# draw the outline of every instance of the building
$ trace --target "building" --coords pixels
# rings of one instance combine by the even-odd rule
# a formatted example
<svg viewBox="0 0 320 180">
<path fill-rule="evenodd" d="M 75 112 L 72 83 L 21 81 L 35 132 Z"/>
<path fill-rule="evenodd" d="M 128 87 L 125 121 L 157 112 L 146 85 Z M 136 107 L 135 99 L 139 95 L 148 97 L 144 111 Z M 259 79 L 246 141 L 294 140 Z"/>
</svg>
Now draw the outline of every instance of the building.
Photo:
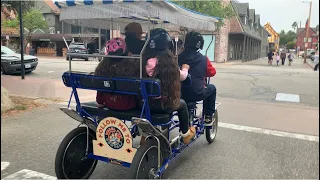
<svg viewBox="0 0 320 180">
<path fill-rule="evenodd" d="M 316 49 L 318 45 L 319 39 L 319 25 L 318 25 L 314 28 L 309 28 L 308 44 L 307 42 L 306 44 L 306 30 L 308 27 L 308 19 L 305 25 L 305 28 L 297 28 L 297 37 L 296 46 L 299 50 L 303 51 L 305 50 L 305 46 L 307 49 Z M 307 45 L 307 47 L 306 46 Z"/>
<path fill-rule="evenodd" d="M 229 20 L 226 21 L 224 25 L 216 36 L 215 55 L 215 62 L 225 62 L 229 60 L 239 60 L 246 61 L 253 60 L 257 59 L 261 57 L 265 57 L 269 48 L 267 39 L 269 34 L 260 23 L 260 15 L 255 13 L 255 9 L 249 9 L 249 3 L 241 3 L 234 1 L 228 1 L 228 3 L 231 3 L 236 15 Z"/>
<path fill-rule="evenodd" d="M 269 49 L 273 50 L 277 52 L 278 52 L 279 48 L 280 38 L 279 34 L 275 31 L 271 25 L 272 24 L 268 22 L 268 23 L 264 25 L 264 27 L 270 35 L 268 38 L 269 45 Z"/>
</svg>

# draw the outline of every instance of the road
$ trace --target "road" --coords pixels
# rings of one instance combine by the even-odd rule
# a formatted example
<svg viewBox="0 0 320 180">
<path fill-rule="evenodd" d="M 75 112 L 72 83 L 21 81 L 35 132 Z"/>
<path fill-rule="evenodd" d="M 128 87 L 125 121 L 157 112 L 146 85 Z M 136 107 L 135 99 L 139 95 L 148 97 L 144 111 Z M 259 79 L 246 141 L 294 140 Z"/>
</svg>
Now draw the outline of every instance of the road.
<svg viewBox="0 0 320 180">
<path fill-rule="evenodd" d="M 264 65 L 264 59 L 243 64 L 236 63 L 216 64 L 217 76 L 211 80 L 218 88 L 217 100 L 223 104 L 219 108 L 219 129 L 216 141 L 208 146 L 203 136 L 199 140 L 171 164 L 165 174 L 165 178 L 175 178 L 184 179 L 189 178 L 212 179 L 254 179 L 319 179 L 319 73 L 313 72 L 311 68 L 297 60 L 292 67 L 285 66 L 273 67 Z M 77 126 L 76 122 L 58 110 L 59 105 L 50 105 L 46 107 L 3 119 L 2 118 L 1 145 L 1 158 L 2 162 L 1 178 L 10 178 L 23 179 L 23 177 L 35 177 L 47 179 L 54 178 L 54 160 L 56 151 L 63 138 L 69 131 Z M 27 75 L 25 81 L 21 81 L 18 76 L 1 76 L 1 85 L 8 89 L 11 94 L 62 98 L 66 100 L 70 92 L 69 88 L 64 88 L 61 82 L 61 74 L 68 69 L 68 62 L 62 59 L 40 59 L 37 70 Z M 91 178 L 96 179 L 126 178 L 127 169 L 109 164 L 99 163 Z M 93 71 L 99 61 L 78 61 L 72 63 L 73 70 L 88 71 Z M 284 102 L 275 100 L 277 93 L 296 94 L 299 98 L 300 102 Z M 86 100 L 94 100 L 95 92 L 82 92 Z"/>
</svg>

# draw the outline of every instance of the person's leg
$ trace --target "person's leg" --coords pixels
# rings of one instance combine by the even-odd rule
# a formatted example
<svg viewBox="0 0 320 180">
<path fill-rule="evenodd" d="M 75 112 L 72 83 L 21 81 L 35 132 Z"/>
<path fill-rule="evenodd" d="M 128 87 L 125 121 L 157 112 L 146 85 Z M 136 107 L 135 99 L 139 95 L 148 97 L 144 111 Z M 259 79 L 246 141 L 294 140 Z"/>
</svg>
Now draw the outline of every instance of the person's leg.
<svg viewBox="0 0 320 180">
<path fill-rule="evenodd" d="M 204 92 L 203 97 L 203 110 L 205 117 L 205 122 L 207 126 L 211 126 L 213 122 L 213 116 L 215 112 L 216 93 L 216 87 L 212 84 L 208 84 L 207 87 Z"/>
<path fill-rule="evenodd" d="M 314 68 L 314 71 L 317 71 L 319 66 L 319 63 L 317 63 Z"/>
<path fill-rule="evenodd" d="M 180 101 L 180 105 L 178 109 L 176 111 L 178 112 L 178 116 L 180 125 L 180 129 L 182 133 L 181 135 L 185 144 L 189 144 L 192 139 L 195 135 L 196 134 L 196 130 L 195 127 L 191 126 L 190 127 L 189 118 L 189 114 L 186 102 L 185 101 L 181 99 Z"/>
</svg>

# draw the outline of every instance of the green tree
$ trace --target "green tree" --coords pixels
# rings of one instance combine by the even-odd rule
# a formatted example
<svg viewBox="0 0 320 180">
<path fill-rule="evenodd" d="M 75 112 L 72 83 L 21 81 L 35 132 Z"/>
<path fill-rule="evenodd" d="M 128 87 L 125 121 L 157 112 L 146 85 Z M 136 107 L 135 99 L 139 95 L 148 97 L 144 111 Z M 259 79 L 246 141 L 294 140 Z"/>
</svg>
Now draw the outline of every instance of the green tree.
<svg viewBox="0 0 320 180">
<path fill-rule="evenodd" d="M 286 32 L 283 30 L 279 33 L 280 39 L 280 45 L 284 46 L 287 45 L 288 42 L 294 42 L 296 38 L 296 33 L 290 30 L 291 31 Z"/>
<path fill-rule="evenodd" d="M 19 11 L 20 1 L 10 0 L 2 0 L 1 2 L 2 4 L 6 4 L 10 6 L 17 11 Z M 35 1 L 22 1 L 22 11 L 25 11 L 23 12 L 31 10 L 35 5 Z"/>
<path fill-rule="evenodd" d="M 287 43 L 286 46 L 287 49 L 294 49 L 296 45 L 297 44 L 293 41 L 291 41 Z"/>
<path fill-rule="evenodd" d="M 231 4 L 230 3 L 226 4 L 225 4 L 221 1 L 215 1 L 212 0 L 208 1 L 173 1 L 176 3 L 191 10 L 199 12 L 204 14 L 221 18 L 217 24 L 217 29 L 222 26 L 223 26 L 225 18 L 226 19 L 228 19 L 234 16 L 235 14 Z"/>
<path fill-rule="evenodd" d="M 47 29 L 48 27 L 47 23 L 42 14 L 40 11 L 36 10 L 33 9 L 33 10 L 28 11 L 23 14 L 23 19 L 22 17 L 23 23 L 23 27 L 28 31 L 23 35 L 25 35 L 26 43 L 30 42 L 32 33 L 37 29 Z M 17 19 L 7 20 L 3 20 L 1 24 L 2 27 L 8 27 L 15 28 L 19 29 L 20 22 L 19 21 L 19 17 L 15 18 Z"/>
</svg>

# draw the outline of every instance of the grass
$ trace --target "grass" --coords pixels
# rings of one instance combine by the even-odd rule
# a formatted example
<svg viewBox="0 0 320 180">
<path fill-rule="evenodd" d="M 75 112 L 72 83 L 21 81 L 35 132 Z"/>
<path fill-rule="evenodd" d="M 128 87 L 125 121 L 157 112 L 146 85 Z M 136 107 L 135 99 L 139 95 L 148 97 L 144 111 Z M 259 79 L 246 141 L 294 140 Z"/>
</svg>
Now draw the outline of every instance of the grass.
<svg viewBox="0 0 320 180">
<path fill-rule="evenodd" d="M 31 110 L 35 108 L 39 108 L 47 106 L 46 104 L 43 104 L 35 102 L 35 100 L 38 100 L 34 98 L 29 98 L 18 96 L 10 96 L 11 101 L 15 104 L 15 107 L 5 112 L 1 112 L 1 118 L 10 116 L 18 114 L 24 111 L 26 111 Z M 59 102 L 59 100 L 45 99 L 46 100 L 52 101 L 55 102 Z M 42 97 L 41 99 L 43 99 Z"/>
</svg>

